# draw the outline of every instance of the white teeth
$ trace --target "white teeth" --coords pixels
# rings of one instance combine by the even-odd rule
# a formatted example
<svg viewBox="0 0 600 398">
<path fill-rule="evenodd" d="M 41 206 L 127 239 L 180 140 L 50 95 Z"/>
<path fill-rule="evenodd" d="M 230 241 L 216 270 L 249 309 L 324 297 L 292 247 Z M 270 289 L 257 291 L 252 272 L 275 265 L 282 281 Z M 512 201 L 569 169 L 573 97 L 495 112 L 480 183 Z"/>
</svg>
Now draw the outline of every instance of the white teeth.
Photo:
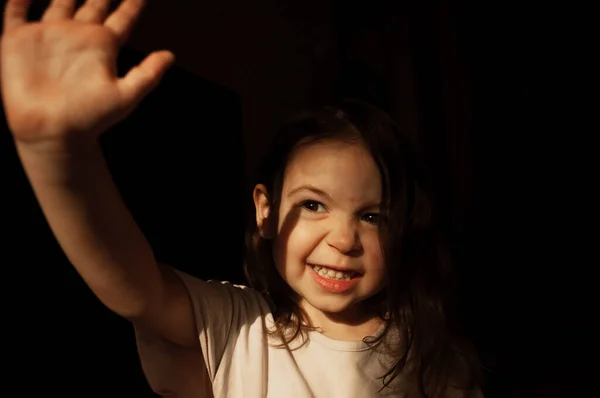
<svg viewBox="0 0 600 398">
<path fill-rule="evenodd" d="M 322 276 L 330 279 L 337 280 L 347 281 L 352 279 L 353 272 L 346 272 L 329 269 L 319 266 L 311 266 L 315 272 Z"/>
</svg>

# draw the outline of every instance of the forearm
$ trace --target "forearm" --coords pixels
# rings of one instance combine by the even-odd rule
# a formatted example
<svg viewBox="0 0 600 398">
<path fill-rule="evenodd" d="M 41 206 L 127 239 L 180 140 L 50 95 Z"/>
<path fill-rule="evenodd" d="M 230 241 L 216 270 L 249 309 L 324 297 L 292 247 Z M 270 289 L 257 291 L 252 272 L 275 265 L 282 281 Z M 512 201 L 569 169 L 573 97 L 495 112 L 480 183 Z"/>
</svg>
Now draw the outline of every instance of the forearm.
<svg viewBox="0 0 600 398">
<path fill-rule="evenodd" d="M 49 225 L 66 255 L 85 281 L 103 303 L 110 309 L 120 315 L 129 318 L 140 316 L 149 308 L 155 305 L 151 300 L 160 300 L 163 288 L 161 272 L 157 265 L 151 248 L 121 198 L 114 184 L 99 146 L 95 146 L 82 152 L 70 151 L 52 153 L 34 150 L 24 145 L 16 145 L 24 168 Z"/>
</svg>

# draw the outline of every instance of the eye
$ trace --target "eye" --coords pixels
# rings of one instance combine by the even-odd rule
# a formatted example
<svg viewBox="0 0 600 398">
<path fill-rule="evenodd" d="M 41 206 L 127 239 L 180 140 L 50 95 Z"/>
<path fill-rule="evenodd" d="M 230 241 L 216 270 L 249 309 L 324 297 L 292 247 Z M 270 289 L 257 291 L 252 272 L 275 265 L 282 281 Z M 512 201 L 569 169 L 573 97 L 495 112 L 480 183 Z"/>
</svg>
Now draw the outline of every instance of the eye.
<svg viewBox="0 0 600 398">
<path fill-rule="evenodd" d="M 380 215 L 375 213 L 369 213 L 362 216 L 362 220 L 367 222 L 371 224 L 377 225 L 379 223 L 380 219 Z"/>
<path fill-rule="evenodd" d="M 325 206 L 321 203 L 316 201 L 310 200 L 309 200 L 302 203 L 301 204 L 302 207 L 312 212 L 322 212 L 326 211 Z"/>
</svg>

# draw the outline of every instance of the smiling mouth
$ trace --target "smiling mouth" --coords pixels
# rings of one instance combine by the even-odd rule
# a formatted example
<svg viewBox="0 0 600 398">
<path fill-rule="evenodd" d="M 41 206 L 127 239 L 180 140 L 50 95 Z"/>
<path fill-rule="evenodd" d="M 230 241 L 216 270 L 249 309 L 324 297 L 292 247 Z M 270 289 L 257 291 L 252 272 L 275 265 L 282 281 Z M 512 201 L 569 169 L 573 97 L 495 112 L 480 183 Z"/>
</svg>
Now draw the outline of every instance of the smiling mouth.
<svg viewBox="0 0 600 398">
<path fill-rule="evenodd" d="M 322 266 L 313 264 L 308 264 L 317 274 L 325 278 L 341 281 L 348 281 L 356 278 L 362 275 L 358 272 L 352 271 L 345 271 Z"/>
</svg>

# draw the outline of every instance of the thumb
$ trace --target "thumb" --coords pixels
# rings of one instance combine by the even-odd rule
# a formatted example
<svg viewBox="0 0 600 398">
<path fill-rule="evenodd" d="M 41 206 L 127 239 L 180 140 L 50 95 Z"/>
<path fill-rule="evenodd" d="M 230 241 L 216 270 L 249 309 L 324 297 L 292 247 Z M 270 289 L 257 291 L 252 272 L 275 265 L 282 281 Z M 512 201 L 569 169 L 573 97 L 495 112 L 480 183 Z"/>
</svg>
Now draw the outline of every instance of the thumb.
<svg viewBox="0 0 600 398">
<path fill-rule="evenodd" d="M 158 51 L 150 54 L 138 65 L 134 67 L 122 78 L 117 83 L 126 107 L 130 109 L 136 106 L 152 89 L 156 87 L 165 73 L 173 63 L 175 59 L 174 54 L 169 51 Z"/>
</svg>

